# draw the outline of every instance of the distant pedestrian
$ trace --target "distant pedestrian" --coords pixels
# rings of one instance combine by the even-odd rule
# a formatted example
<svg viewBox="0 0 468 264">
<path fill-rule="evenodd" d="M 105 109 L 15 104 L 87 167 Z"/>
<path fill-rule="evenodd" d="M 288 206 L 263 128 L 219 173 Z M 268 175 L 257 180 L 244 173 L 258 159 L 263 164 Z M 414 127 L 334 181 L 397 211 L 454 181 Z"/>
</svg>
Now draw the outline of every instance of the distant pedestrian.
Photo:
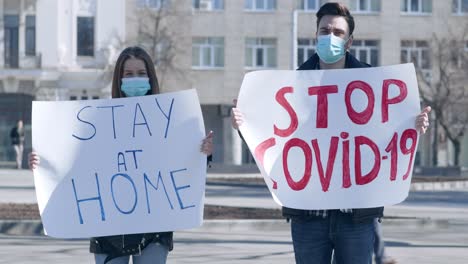
<svg viewBox="0 0 468 264">
<path fill-rule="evenodd" d="M 375 236 L 374 245 L 374 255 L 375 263 L 378 264 L 395 264 L 398 262 L 393 258 L 391 257 L 386 254 L 382 231 L 381 224 L 377 219 L 375 219 L 374 224 L 374 232 Z"/>
<path fill-rule="evenodd" d="M 17 170 L 22 168 L 22 164 L 24 145 L 24 133 L 23 122 L 22 120 L 18 120 L 16 126 L 12 128 L 12 129 L 10 133 L 11 142 L 15 152 L 15 158 Z"/>
<path fill-rule="evenodd" d="M 374 237 L 375 235 L 374 244 L 374 256 L 375 264 L 397 264 L 397 261 L 393 258 L 387 255 L 385 249 L 385 243 L 383 239 L 383 234 L 381 226 L 381 222 L 377 219 L 375 219 L 374 222 Z M 333 259 L 332 264 L 336 264 L 336 258 L 333 254 Z"/>
</svg>

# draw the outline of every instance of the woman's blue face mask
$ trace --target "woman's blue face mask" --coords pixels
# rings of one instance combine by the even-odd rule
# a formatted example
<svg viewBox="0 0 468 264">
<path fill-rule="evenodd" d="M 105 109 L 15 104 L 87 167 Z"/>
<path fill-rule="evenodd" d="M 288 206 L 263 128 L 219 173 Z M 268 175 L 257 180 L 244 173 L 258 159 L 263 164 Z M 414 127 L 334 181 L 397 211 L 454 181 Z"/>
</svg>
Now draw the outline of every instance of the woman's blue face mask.
<svg viewBox="0 0 468 264">
<path fill-rule="evenodd" d="M 122 78 L 121 90 L 127 97 L 142 96 L 146 95 L 147 93 L 151 88 L 149 81 L 149 78 L 145 77 L 130 77 L 128 78 Z"/>
</svg>

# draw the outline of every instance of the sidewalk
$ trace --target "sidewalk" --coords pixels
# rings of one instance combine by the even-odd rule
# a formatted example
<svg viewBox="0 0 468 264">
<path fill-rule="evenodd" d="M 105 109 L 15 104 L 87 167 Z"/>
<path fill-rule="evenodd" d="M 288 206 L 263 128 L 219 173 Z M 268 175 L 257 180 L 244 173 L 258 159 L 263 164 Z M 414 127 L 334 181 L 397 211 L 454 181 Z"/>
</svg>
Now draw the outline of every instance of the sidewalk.
<svg viewBox="0 0 468 264">
<path fill-rule="evenodd" d="M 425 222 L 434 221 L 441 223 L 449 221 L 468 221 L 468 178 L 452 179 L 446 182 L 434 177 L 438 181 L 426 181 L 412 183 L 410 192 L 408 197 L 403 203 L 385 208 L 385 218 L 390 219 L 394 218 L 419 219 Z M 229 173 L 214 170 L 208 174 L 205 196 L 205 203 L 211 205 L 258 208 L 281 209 L 279 205 L 275 203 L 260 174 L 247 171 L 240 173 L 236 171 Z M 36 198 L 32 173 L 28 170 L 0 169 L 0 203 L 36 203 Z M 11 222 L 4 222 L 7 228 L 11 228 Z M 36 228 L 26 228 L 26 230 L 36 230 Z"/>
<path fill-rule="evenodd" d="M 412 183 L 409 197 L 401 204 L 386 207 L 385 214 L 387 218 L 412 218 L 440 220 L 468 220 L 468 178 L 452 179 L 446 182 L 438 179 L 434 182 L 425 181 L 416 183 Z M 222 173 L 214 171 L 209 172 L 207 182 L 205 197 L 205 203 L 212 205 L 259 208 L 281 208 L 273 200 L 259 173 L 237 173 Z M 0 203 L 36 203 L 36 200 L 32 172 L 28 170 L 0 169 Z"/>
<path fill-rule="evenodd" d="M 264 192 L 256 193 L 255 188 L 267 190 L 262 177 L 260 173 L 256 172 L 254 168 L 250 167 L 246 167 L 242 172 L 237 169 L 222 169 L 213 168 L 209 169 L 207 176 L 207 204 L 211 204 L 209 191 L 211 186 L 213 190 L 219 190 L 227 191 L 226 196 L 232 201 L 226 204 L 212 203 L 218 205 L 235 206 L 237 201 L 252 199 L 252 201 L 246 202 L 242 202 L 236 206 L 240 206 L 243 204 L 252 205 L 248 207 L 273 208 L 280 208 L 272 199 L 270 195 L 264 195 Z M 34 187 L 34 182 L 31 170 L 21 170 L 0 168 L 0 203 L 36 203 L 36 199 Z M 468 190 L 468 177 L 447 177 L 447 182 L 443 178 L 430 176 L 411 184 L 410 191 L 464 191 Z M 251 190 L 255 193 L 243 193 L 239 193 L 239 190 Z"/>
</svg>

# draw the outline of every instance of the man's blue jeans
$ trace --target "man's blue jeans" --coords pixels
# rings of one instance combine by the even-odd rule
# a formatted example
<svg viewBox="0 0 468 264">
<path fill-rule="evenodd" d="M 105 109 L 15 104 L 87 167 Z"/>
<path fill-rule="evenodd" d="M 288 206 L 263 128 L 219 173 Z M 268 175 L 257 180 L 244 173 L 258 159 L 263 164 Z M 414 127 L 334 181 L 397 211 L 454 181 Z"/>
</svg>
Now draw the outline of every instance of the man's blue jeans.
<svg viewBox="0 0 468 264">
<path fill-rule="evenodd" d="M 298 264 L 330 264 L 333 250 L 337 264 L 371 264 L 374 245 L 374 221 L 369 221 L 362 223 L 353 223 L 352 219 L 350 214 L 340 212 L 339 210 L 329 210 L 326 218 L 318 217 L 295 217 L 291 219 L 291 230 L 296 262 Z"/>
</svg>

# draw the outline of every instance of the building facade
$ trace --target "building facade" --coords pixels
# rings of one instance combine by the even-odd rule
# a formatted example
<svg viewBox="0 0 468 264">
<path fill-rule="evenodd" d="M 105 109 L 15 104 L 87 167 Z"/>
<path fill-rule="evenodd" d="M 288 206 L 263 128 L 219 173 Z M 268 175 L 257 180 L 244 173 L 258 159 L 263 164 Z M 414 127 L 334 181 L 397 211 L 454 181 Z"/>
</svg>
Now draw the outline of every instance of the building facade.
<svg viewBox="0 0 468 264">
<path fill-rule="evenodd" d="M 16 112 L 26 113 L 29 109 L 25 106 L 32 100 L 63 100 L 108 98 L 110 91 L 108 74 L 116 55 L 126 45 L 142 45 L 156 58 L 155 63 L 163 92 L 195 88 L 198 92 L 204 116 L 206 129 L 215 131 L 215 163 L 242 164 L 254 162 L 248 150 L 230 124 L 230 109 L 238 93 L 245 73 L 255 70 L 270 69 L 293 70 L 315 52 L 316 12 L 325 0 L 180 0 L 0 0 L 0 11 L 3 15 L 0 37 L 5 39 L 0 46 L 0 97 L 14 105 L 23 105 L 24 109 L 11 111 L 8 121 L 2 116 L 0 127 L 13 124 Z M 350 7 L 356 23 L 353 46 L 350 51 L 361 60 L 376 66 L 413 62 L 420 70 L 422 78 L 437 78 L 433 74 L 434 63 L 430 42 L 434 35 L 449 37 L 449 32 L 459 35 L 468 29 L 468 0 L 408 0 L 394 1 L 372 0 L 347 0 L 342 2 Z M 432 159 L 431 142 L 439 139 L 438 135 L 422 137 L 417 161 L 418 165 L 430 165 Z M 451 165 L 453 149 L 449 144 L 439 144 L 439 165 Z M 468 167 L 468 136 L 464 137 L 460 164 Z M 0 159 L 5 158 L 4 150 L 0 150 Z M 22 118 L 28 120 L 27 114 L 23 114 Z"/>
<path fill-rule="evenodd" d="M 26 134 L 25 153 L 31 150 L 31 101 L 36 100 L 68 100 L 106 98 L 110 97 L 109 81 L 105 73 L 111 59 L 117 51 L 113 50 L 114 43 L 125 38 L 125 21 L 121 19 L 125 16 L 125 1 L 121 0 L 104 1 L 88 0 L 0 0 L 0 161 L 12 160 L 13 156 L 10 143 L 9 132 L 19 118 L 24 121 Z"/>
</svg>

